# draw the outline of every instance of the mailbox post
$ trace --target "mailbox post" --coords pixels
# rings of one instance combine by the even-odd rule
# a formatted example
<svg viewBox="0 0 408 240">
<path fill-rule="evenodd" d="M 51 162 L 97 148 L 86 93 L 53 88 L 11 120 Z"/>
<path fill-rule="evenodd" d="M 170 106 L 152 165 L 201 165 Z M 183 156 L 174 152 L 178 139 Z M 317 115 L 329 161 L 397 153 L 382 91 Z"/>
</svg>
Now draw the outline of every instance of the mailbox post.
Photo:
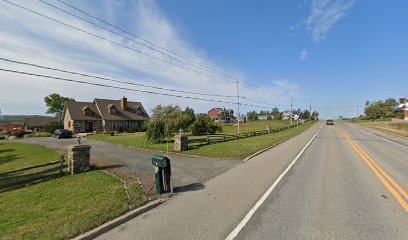
<svg viewBox="0 0 408 240">
<path fill-rule="evenodd" d="M 172 193 L 173 191 L 171 179 L 171 169 L 170 158 L 166 156 L 162 155 L 154 155 L 151 160 L 152 160 L 152 164 L 154 168 L 156 183 L 156 193 L 159 194 L 167 193 L 171 192 Z"/>
</svg>

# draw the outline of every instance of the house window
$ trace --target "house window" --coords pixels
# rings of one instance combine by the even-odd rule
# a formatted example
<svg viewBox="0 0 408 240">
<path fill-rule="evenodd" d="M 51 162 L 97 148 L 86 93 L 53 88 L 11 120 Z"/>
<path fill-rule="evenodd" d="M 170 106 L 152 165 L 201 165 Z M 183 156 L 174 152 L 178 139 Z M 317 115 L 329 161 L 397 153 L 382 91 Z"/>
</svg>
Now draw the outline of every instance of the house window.
<svg viewBox="0 0 408 240">
<path fill-rule="evenodd" d="M 68 121 L 68 128 L 71 128 L 71 121 Z"/>
<path fill-rule="evenodd" d="M 142 115 L 142 111 L 139 107 L 137 110 L 137 115 Z"/>
</svg>

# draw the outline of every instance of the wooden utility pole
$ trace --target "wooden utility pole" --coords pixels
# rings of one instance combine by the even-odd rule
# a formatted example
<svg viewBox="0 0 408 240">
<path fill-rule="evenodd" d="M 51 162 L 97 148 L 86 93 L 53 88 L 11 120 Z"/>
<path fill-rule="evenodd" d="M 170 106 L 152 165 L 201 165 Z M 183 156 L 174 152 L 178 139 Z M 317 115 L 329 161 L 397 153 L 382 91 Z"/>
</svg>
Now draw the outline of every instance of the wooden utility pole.
<svg viewBox="0 0 408 240">
<path fill-rule="evenodd" d="M 240 133 L 240 103 L 239 88 L 239 81 L 234 82 L 236 83 L 237 95 L 237 103 L 238 107 L 237 105 L 238 113 L 237 113 L 238 115 L 238 119 L 237 117 L 238 122 L 237 129 L 237 135 L 241 134 Z"/>
</svg>

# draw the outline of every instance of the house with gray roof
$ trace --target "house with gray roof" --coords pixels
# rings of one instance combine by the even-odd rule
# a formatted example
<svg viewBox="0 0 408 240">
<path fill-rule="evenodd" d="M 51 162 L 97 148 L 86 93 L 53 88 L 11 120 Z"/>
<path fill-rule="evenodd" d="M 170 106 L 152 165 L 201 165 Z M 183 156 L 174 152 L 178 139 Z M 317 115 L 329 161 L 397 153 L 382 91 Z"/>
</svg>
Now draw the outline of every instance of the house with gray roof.
<svg viewBox="0 0 408 240">
<path fill-rule="evenodd" d="M 118 100 L 100 99 L 96 98 L 93 102 L 85 102 L 69 101 L 65 103 L 63 114 L 64 118 L 64 128 L 73 131 L 74 133 L 89 132 L 98 131 L 96 132 L 123 131 L 136 131 L 141 130 L 145 121 L 149 119 L 149 117 L 143 106 L 140 102 L 128 102 L 126 96 Z"/>
</svg>

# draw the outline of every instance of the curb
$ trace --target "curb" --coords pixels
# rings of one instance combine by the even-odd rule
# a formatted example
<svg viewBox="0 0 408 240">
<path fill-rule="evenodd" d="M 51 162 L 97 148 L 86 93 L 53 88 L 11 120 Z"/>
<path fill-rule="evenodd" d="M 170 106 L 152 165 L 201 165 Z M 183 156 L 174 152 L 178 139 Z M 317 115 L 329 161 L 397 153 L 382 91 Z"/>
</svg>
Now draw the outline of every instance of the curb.
<svg viewBox="0 0 408 240">
<path fill-rule="evenodd" d="M 280 141 L 277 143 L 276 143 L 273 145 L 259 151 L 247 157 L 242 161 L 245 162 L 259 155 L 272 148 L 277 146 L 278 145 L 291 139 L 303 133 L 308 130 L 314 126 L 310 126 L 310 127 L 290 137 Z"/>
<path fill-rule="evenodd" d="M 152 209 L 158 206 L 167 201 L 167 199 L 159 199 L 154 201 L 153 201 L 143 206 L 129 212 L 100 226 L 92 230 L 71 239 L 72 240 L 86 240 L 93 239 L 126 222 Z"/>
</svg>

